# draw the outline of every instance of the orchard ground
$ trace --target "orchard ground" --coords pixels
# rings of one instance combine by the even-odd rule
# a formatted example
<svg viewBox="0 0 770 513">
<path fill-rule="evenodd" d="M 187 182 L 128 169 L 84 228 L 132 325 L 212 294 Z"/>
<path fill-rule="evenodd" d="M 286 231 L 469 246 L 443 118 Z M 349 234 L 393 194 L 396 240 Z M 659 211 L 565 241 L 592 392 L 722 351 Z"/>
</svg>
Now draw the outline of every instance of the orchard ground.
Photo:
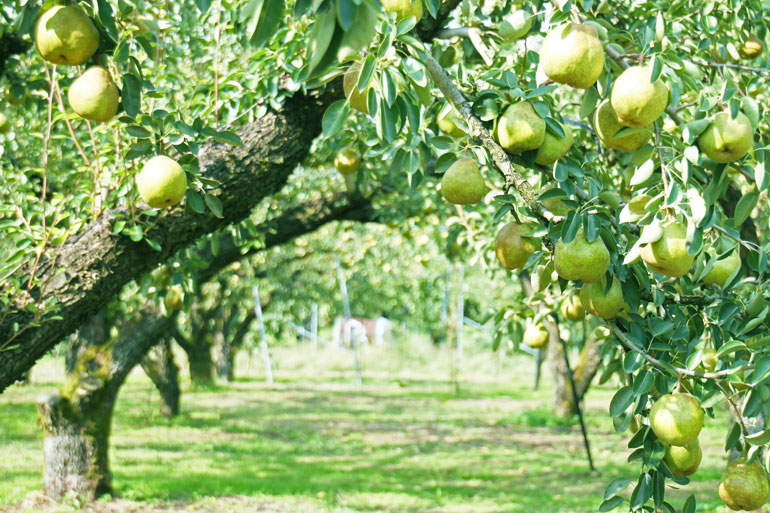
<svg viewBox="0 0 770 513">
<path fill-rule="evenodd" d="M 160 416 L 157 391 L 139 369 L 122 389 L 116 410 L 111 445 L 114 483 L 119 499 L 104 499 L 83 508 L 90 512 L 269 512 L 273 513 L 414 512 L 438 513 L 593 512 L 598 509 L 606 484 L 615 477 L 636 478 L 638 465 L 626 463 L 628 434 L 615 434 L 606 409 L 616 385 L 593 386 L 587 397 L 587 420 L 597 472 L 589 473 L 576 419 L 559 419 L 550 412 L 550 374 L 545 364 L 540 390 L 533 393 L 534 361 L 530 356 L 502 356 L 487 349 L 474 351 L 459 361 L 450 349 L 433 349 L 426 340 L 419 339 L 390 349 L 367 348 L 362 355 L 364 385 L 356 385 L 351 352 L 302 346 L 274 349 L 276 383 L 267 386 L 256 351 L 250 361 L 243 353 L 237 382 L 204 389 L 184 386 L 181 415 L 171 421 Z M 34 402 L 38 393 L 57 387 L 63 380 L 63 363 L 51 355 L 34 368 L 31 385 L 13 387 L 0 396 L 0 510 L 8 513 L 81 511 L 76 501 L 53 505 L 40 494 L 42 461 L 41 438 Z M 701 467 L 685 490 L 666 494 L 679 509 L 687 493 L 695 492 L 699 511 L 727 511 L 717 496 L 717 483 L 725 463 L 723 442 L 728 420 L 722 412 L 717 419 L 708 419 L 700 439 L 704 454 Z M 452 377 L 457 375 L 458 394 Z"/>
</svg>

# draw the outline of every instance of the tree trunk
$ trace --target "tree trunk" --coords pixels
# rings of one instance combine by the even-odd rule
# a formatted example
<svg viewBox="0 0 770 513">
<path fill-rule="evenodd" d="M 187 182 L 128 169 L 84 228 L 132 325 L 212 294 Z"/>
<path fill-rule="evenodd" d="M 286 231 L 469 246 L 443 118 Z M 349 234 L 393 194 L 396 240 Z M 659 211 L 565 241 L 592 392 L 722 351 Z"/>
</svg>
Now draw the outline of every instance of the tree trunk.
<svg viewBox="0 0 770 513">
<path fill-rule="evenodd" d="M 551 368 L 554 375 L 553 406 L 556 413 L 563 416 L 578 413 L 574 400 L 570 383 L 566 371 L 566 365 L 564 361 L 563 351 L 560 344 L 552 344 L 559 347 L 555 348 L 549 347 L 549 358 L 552 358 Z M 601 363 L 600 347 L 601 341 L 595 331 L 586 341 L 580 353 L 579 361 L 573 370 L 573 376 L 577 390 L 577 395 L 581 402 L 590 385 Z"/>
<path fill-rule="evenodd" d="M 160 393 L 161 401 L 161 413 L 167 417 L 173 417 L 178 415 L 180 407 L 180 391 L 178 377 L 179 370 L 174 361 L 170 341 L 164 338 L 163 342 L 155 346 L 154 350 L 146 355 L 143 359 L 141 363 L 143 369 L 147 375 L 153 382 Z"/>
<path fill-rule="evenodd" d="M 190 374 L 191 381 L 193 384 L 205 386 L 213 384 L 214 380 L 214 363 L 211 354 L 211 346 L 208 344 L 196 344 L 196 348 L 192 351 L 187 353 L 189 362 Z"/>
</svg>

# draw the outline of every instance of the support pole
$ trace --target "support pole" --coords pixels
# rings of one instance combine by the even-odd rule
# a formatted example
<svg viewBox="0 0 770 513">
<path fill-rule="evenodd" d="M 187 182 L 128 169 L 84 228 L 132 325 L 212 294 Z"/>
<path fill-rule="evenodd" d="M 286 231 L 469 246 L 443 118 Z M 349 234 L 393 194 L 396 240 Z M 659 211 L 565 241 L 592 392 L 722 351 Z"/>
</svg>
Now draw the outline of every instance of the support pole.
<svg viewBox="0 0 770 513">
<path fill-rule="evenodd" d="M 565 362 L 568 378 L 570 382 L 574 403 L 578 416 L 590 470 L 594 471 L 595 469 L 591 455 L 589 442 L 582 412 L 571 368 L 568 357 L 566 342 L 559 336 L 559 341 L 562 346 L 562 351 Z"/>
<path fill-rule="evenodd" d="M 318 304 L 314 302 L 312 306 L 311 319 L 311 338 L 313 345 L 314 349 L 318 349 Z"/>
<path fill-rule="evenodd" d="M 255 305 L 255 311 L 260 331 L 260 344 L 267 382 L 271 384 L 273 383 L 272 367 L 270 358 L 268 345 L 267 343 L 260 298 L 259 295 L 258 288 L 255 284 L 252 289 Z"/>
<path fill-rule="evenodd" d="M 357 342 L 354 336 L 352 336 L 352 329 L 350 325 L 351 316 L 352 318 L 345 277 L 338 257 L 336 260 L 338 278 L 343 301 L 343 305 L 345 318 L 345 328 L 347 331 L 351 341 L 352 349 L 354 353 L 354 360 L 357 382 L 360 386 L 362 383 L 362 378 L 359 359 Z"/>
<path fill-rule="evenodd" d="M 538 391 L 539 387 L 539 380 L 540 382 L 542 363 L 543 363 L 545 354 L 541 347 L 537 351 L 536 368 L 535 381 L 533 391 Z"/>
<path fill-rule="evenodd" d="M 459 263 L 458 274 L 458 288 L 457 311 L 456 325 L 457 335 L 457 351 L 458 359 L 461 359 L 463 355 L 463 342 L 464 320 L 464 293 L 463 289 L 464 281 L 464 265 Z"/>
</svg>

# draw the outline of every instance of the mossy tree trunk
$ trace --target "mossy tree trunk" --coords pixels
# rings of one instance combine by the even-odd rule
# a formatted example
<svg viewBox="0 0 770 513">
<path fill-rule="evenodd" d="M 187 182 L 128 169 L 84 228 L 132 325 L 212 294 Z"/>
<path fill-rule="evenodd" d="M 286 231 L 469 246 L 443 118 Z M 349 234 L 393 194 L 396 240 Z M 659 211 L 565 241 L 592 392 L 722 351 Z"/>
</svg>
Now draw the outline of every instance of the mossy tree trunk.
<svg viewBox="0 0 770 513">
<path fill-rule="evenodd" d="M 56 500 L 71 492 L 83 499 L 89 500 L 112 491 L 112 478 L 109 466 L 109 440 L 114 409 L 119 389 L 132 368 L 137 365 L 148 349 L 157 342 L 155 334 L 169 329 L 172 319 L 163 316 L 152 307 L 146 307 L 120 328 L 121 334 L 114 340 L 109 339 L 109 327 L 103 310 L 91 317 L 81 328 L 70 352 L 73 358 L 63 389 L 39 396 L 38 403 L 41 423 L 45 432 L 44 445 L 44 492 Z"/>
<path fill-rule="evenodd" d="M 234 380 L 235 376 L 235 359 L 242 346 L 251 325 L 256 318 L 255 310 L 243 308 L 235 302 L 230 306 L 227 317 L 224 320 L 222 329 L 220 334 L 218 346 L 217 372 L 219 377 L 225 379 L 229 382 Z M 262 306 L 263 312 L 267 305 L 263 302 Z"/>
<path fill-rule="evenodd" d="M 577 408 L 574 401 L 571 384 L 568 378 L 562 347 L 560 343 L 549 344 L 549 359 L 551 359 L 551 368 L 554 373 L 553 406 L 556 413 L 563 416 L 577 413 Z M 577 396 L 581 402 L 598 370 L 601 362 L 600 348 L 601 340 L 596 331 L 587 340 L 581 350 L 578 362 L 573 369 L 573 378 L 575 382 Z"/>
<path fill-rule="evenodd" d="M 180 390 L 178 376 L 179 370 L 174 360 L 170 340 L 166 338 L 157 345 L 143 358 L 141 365 L 146 374 L 153 382 L 160 393 L 161 401 L 161 413 L 168 418 L 178 415 L 180 408 Z"/>
</svg>

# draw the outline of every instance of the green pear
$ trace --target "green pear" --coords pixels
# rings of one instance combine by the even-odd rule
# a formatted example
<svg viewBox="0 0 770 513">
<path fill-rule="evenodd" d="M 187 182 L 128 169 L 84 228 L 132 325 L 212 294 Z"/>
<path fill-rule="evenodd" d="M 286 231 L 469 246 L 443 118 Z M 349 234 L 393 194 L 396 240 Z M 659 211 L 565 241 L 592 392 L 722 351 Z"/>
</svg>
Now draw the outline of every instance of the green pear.
<svg viewBox="0 0 770 513">
<path fill-rule="evenodd" d="M 727 163 L 740 159 L 752 149 L 754 144 L 753 137 L 753 129 L 749 117 L 739 112 L 735 119 L 731 119 L 729 112 L 720 112 L 714 116 L 706 129 L 698 139 L 698 145 L 700 149 L 706 156 L 719 163 Z"/>
<path fill-rule="evenodd" d="M 581 227 L 573 240 L 566 244 L 561 238 L 554 247 L 554 263 L 557 274 L 567 280 L 581 280 L 585 283 L 593 283 L 602 278 L 609 267 L 610 261 L 609 252 L 601 238 L 597 237 L 593 242 L 588 242 Z"/>
<path fill-rule="evenodd" d="M 21 104 L 24 100 L 26 96 L 26 92 L 24 86 L 18 84 L 14 84 L 7 89 L 5 97 L 6 101 L 11 105 L 17 106 Z"/>
<path fill-rule="evenodd" d="M 721 499 L 728 507 L 734 510 L 756 510 L 763 506 L 767 500 L 770 490 L 765 472 L 758 460 L 748 465 L 744 458 L 738 458 L 728 464 L 720 481 L 718 492 Z"/>
<path fill-rule="evenodd" d="M 523 38 L 528 35 L 531 29 L 534 16 L 526 11 L 519 9 L 504 19 L 500 25 L 499 30 L 499 35 L 506 40 L 511 41 L 516 41 Z"/>
<path fill-rule="evenodd" d="M 697 438 L 703 426 L 704 418 L 704 412 L 698 400 L 690 394 L 682 393 L 662 395 L 653 405 L 649 413 L 650 424 L 657 437 L 666 444 L 683 447 L 693 443 Z"/>
<path fill-rule="evenodd" d="M 417 22 L 419 22 L 423 14 L 423 9 L 422 0 L 382 0 L 383 6 L 386 12 L 396 12 L 396 21 L 400 21 L 403 19 L 410 17 L 415 17 Z"/>
<path fill-rule="evenodd" d="M 584 89 L 593 85 L 601 74 L 604 67 L 604 50 L 595 27 L 588 25 L 569 23 L 560 26 L 548 33 L 543 42 L 540 51 L 540 64 L 543 70 L 549 78 L 556 82 Z"/>
<path fill-rule="evenodd" d="M 620 282 L 615 275 L 609 290 L 605 293 L 607 283 L 604 275 L 601 279 L 595 282 L 584 284 L 580 291 L 580 301 L 586 311 L 598 317 L 605 319 L 610 319 L 615 317 L 621 313 L 624 309 L 626 304 L 624 299 Z"/>
<path fill-rule="evenodd" d="M 348 100 L 351 107 L 360 112 L 367 115 L 369 114 L 368 101 L 368 93 L 372 86 L 367 86 L 363 91 L 359 92 L 357 86 L 363 64 L 360 61 L 353 64 L 345 74 L 343 81 L 343 87 L 345 95 Z"/>
<path fill-rule="evenodd" d="M 582 302 L 578 294 L 570 294 L 562 303 L 560 307 L 560 314 L 566 319 L 575 322 L 583 320 L 585 317 L 585 310 L 582 304 Z"/>
<path fill-rule="evenodd" d="M 0 112 L 0 134 L 6 134 L 10 132 L 11 128 L 11 124 L 7 118 L 4 114 Z"/>
<path fill-rule="evenodd" d="M 543 144 L 545 136 L 545 121 L 537 114 L 532 105 L 526 102 L 518 102 L 509 106 L 498 120 L 497 127 L 497 137 L 500 144 L 508 153 L 515 154 L 539 148 Z"/>
<path fill-rule="evenodd" d="M 553 198 L 542 201 L 543 203 L 550 212 L 556 216 L 566 216 L 569 212 L 571 210 L 569 206 L 563 202 L 561 198 Z M 553 188 L 553 186 L 548 186 L 543 189 L 543 193 Z"/>
<path fill-rule="evenodd" d="M 718 358 L 716 352 L 713 348 L 710 347 L 703 350 L 701 358 L 701 363 L 704 369 L 709 372 L 713 371 L 715 369 L 718 362 Z"/>
<path fill-rule="evenodd" d="M 594 118 L 594 127 L 599 138 L 607 147 L 621 151 L 628 152 L 635 152 L 650 140 L 652 136 L 652 131 L 650 127 L 627 128 L 619 122 L 616 114 L 609 100 L 604 100 L 596 110 Z M 626 130 L 623 134 L 615 135 L 622 129 Z"/>
<path fill-rule="evenodd" d="M 36 26 L 35 35 L 35 40 L 38 51 L 45 60 L 54 64 L 81 65 L 90 59 L 99 47 L 99 34 L 91 19 L 80 8 L 73 6 L 62 6 L 58 5 L 51 8 L 42 14 Z"/>
<path fill-rule="evenodd" d="M 119 102 L 119 92 L 107 70 L 100 66 L 93 66 L 87 70 L 71 84 L 68 94 L 68 99 L 71 107 L 79 116 L 92 121 L 105 122 L 110 120 L 117 113 Z"/>
<path fill-rule="evenodd" d="M 702 460 L 702 451 L 697 437 L 695 441 L 683 447 L 671 445 L 667 446 L 664 457 L 664 461 L 675 477 L 689 476 L 696 472 Z"/>
<path fill-rule="evenodd" d="M 185 172 L 176 161 L 168 157 L 160 155 L 154 157 L 146 162 L 136 179 L 137 187 L 140 195 L 152 208 L 162 208 L 179 203 L 185 195 L 187 184 Z"/>
<path fill-rule="evenodd" d="M 734 271 L 741 266 L 741 259 L 737 250 L 730 253 L 727 257 L 717 261 L 714 265 L 711 270 L 703 279 L 705 283 L 718 286 L 723 287 Z"/>
<path fill-rule="evenodd" d="M 670 222 L 662 225 L 662 236 L 654 242 L 641 245 L 640 256 L 650 269 L 660 274 L 672 277 L 680 277 L 689 272 L 695 257 L 688 254 L 688 246 L 686 236 L 686 226 L 675 222 Z"/>
<path fill-rule="evenodd" d="M 742 59 L 750 60 L 756 58 L 762 54 L 764 49 L 762 41 L 753 34 L 739 47 L 739 54 Z"/>
<path fill-rule="evenodd" d="M 183 298 L 182 289 L 180 285 L 175 285 L 170 287 L 164 298 L 164 305 L 168 311 L 176 310 L 180 310 L 183 305 Z"/>
<path fill-rule="evenodd" d="M 460 121 L 454 113 L 450 111 L 442 117 L 437 120 L 438 128 L 443 132 L 453 137 L 458 138 L 464 137 L 467 133 L 456 124 Z"/>
<path fill-rule="evenodd" d="M 650 83 L 652 68 L 644 66 L 632 66 L 625 70 L 616 80 L 612 87 L 610 98 L 611 104 L 617 116 L 618 120 L 622 125 L 632 127 L 642 127 L 652 124 L 665 110 L 668 104 L 669 92 L 667 87 L 659 77 L 654 83 Z"/>
<path fill-rule="evenodd" d="M 358 171 L 361 165 L 361 161 L 356 151 L 352 148 L 347 148 L 338 153 L 335 159 L 334 164 L 337 170 L 344 176 L 352 175 Z"/>
<path fill-rule="evenodd" d="M 541 322 L 536 324 L 530 324 L 525 330 L 523 337 L 524 343 L 530 347 L 536 349 L 543 348 L 547 346 L 549 339 L 549 334 L 547 329 Z"/>
<path fill-rule="evenodd" d="M 527 235 L 533 231 L 535 226 L 528 223 L 520 224 L 515 222 L 511 222 L 503 226 L 498 232 L 495 239 L 495 253 L 502 266 L 508 270 L 519 269 L 523 268 L 530 257 L 535 251 L 539 250 L 541 245 L 539 239 Z"/>
<path fill-rule="evenodd" d="M 483 199 L 487 189 L 484 179 L 475 160 L 468 158 L 464 158 L 458 160 L 445 172 L 441 181 L 441 193 L 444 198 L 451 203 L 462 205 L 477 203 Z"/>
<path fill-rule="evenodd" d="M 563 157 L 567 154 L 573 143 L 573 134 L 568 126 L 562 125 L 565 134 L 564 138 L 554 134 L 546 130 L 543 143 L 538 149 L 535 160 L 536 164 L 547 166 L 552 166 L 555 162 Z"/>
</svg>

